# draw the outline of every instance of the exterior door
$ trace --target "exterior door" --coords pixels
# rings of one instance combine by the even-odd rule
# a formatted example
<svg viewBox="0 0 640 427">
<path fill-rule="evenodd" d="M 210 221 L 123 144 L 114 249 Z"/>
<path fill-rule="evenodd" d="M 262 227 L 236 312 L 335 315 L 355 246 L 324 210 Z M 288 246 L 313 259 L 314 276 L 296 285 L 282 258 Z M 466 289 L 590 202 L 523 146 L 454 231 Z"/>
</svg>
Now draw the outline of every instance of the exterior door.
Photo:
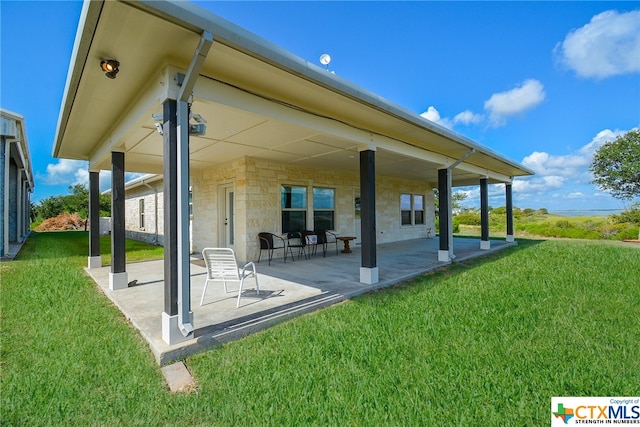
<svg viewBox="0 0 640 427">
<path fill-rule="evenodd" d="M 221 243 L 223 247 L 234 248 L 235 235 L 235 226 L 234 189 L 233 185 L 226 185 L 221 187 L 221 201 L 220 205 L 221 209 L 220 215 L 222 224 L 221 225 Z"/>
</svg>

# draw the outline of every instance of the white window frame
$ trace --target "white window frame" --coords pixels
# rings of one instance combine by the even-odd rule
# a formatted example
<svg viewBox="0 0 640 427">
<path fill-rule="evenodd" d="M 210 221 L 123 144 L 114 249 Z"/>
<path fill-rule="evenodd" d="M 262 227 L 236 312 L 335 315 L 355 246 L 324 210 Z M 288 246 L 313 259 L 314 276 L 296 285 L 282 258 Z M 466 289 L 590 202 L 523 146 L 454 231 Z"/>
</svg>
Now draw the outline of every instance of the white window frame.
<svg viewBox="0 0 640 427">
<path fill-rule="evenodd" d="M 422 226 L 426 225 L 425 214 L 425 202 L 426 198 L 424 194 L 406 193 L 400 193 L 400 223 L 401 227 L 416 226 Z M 403 198 L 408 195 L 410 205 L 409 209 L 403 208 L 402 204 Z M 409 223 L 403 223 L 403 212 L 409 212 Z M 422 222 L 417 224 L 416 220 L 416 212 L 422 212 Z M 422 209 L 416 209 L 416 198 L 420 198 L 422 202 Z"/>
<path fill-rule="evenodd" d="M 141 197 L 138 201 L 139 217 L 139 229 L 144 231 L 145 227 L 145 199 Z"/>
</svg>

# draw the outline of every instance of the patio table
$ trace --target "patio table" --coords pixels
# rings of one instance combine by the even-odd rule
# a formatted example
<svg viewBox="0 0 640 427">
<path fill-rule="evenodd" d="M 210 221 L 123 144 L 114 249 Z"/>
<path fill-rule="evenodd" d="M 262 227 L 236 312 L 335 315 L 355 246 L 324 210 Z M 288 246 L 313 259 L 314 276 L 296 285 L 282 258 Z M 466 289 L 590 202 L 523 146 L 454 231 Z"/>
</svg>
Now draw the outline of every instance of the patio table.
<svg viewBox="0 0 640 427">
<path fill-rule="evenodd" d="M 344 243 L 344 249 L 340 252 L 345 253 L 350 253 L 352 252 L 350 246 L 350 241 L 356 239 L 356 237 L 350 236 L 342 236 L 336 238 Z"/>
</svg>

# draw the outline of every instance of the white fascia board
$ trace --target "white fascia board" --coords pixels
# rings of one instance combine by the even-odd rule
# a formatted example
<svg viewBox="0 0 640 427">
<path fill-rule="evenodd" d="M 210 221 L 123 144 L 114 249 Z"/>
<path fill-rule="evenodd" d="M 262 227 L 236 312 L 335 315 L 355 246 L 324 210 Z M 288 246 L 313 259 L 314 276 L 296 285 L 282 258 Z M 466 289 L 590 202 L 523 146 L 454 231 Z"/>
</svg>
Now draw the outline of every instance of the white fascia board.
<svg viewBox="0 0 640 427">
<path fill-rule="evenodd" d="M 73 49 L 69 67 L 58 120 L 52 153 L 52 157 L 57 158 L 59 152 L 80 81 L 88 56 L 93 38 L 103 6 L 104 0 L 85 0 L 83 6 L 77 30 Z"/>
<path fill-rule="evenodd" d="M 162 174 L 146 174 L 142 176 L 129 181 L 125 183 L 125 190 L 127 190 L 142 186 L 146 183 L 146 184 L 155 182 L 160 181 L 164 178 Z"/>
</svg>

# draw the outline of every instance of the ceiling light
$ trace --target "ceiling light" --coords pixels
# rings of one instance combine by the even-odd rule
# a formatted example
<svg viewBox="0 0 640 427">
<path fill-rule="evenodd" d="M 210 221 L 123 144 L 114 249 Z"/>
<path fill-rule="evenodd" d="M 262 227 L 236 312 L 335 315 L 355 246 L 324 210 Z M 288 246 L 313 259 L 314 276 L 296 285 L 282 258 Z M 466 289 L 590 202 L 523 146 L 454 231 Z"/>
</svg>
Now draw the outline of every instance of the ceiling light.
<svg viewBox="0 0 640 427">
<path fill-rule="evenodd" d="M 101 70 L 104 71 L 106 76 L 111 79 L 115 79 L 117 74 L 119 71 L 119 67 L 120 63 L 116 60 L 109 59 L 107 60 L 102 60 L 100 63 Z"/>
</svg>

